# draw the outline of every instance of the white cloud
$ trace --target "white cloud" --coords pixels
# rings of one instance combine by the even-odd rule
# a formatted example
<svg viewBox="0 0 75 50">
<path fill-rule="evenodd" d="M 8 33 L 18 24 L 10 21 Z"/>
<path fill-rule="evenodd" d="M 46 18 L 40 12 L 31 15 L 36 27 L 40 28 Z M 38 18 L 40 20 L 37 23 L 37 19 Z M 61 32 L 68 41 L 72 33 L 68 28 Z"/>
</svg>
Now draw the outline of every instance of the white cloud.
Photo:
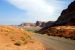
<svg viewBox="0 0 75 50">
<path fill-rule="evenodd" d="M 58 0 L 8 0 L 8 2 L 17 7 L 20 9 L 28 11 L 25 13 L 25 16 L 32 18 L 31 21 L 34 17 L 38 19 L 37 20 L 43 21 L 56 20 L 56 17 L 52 18 L 53 15 L 56 15 L 56 16 L 60 14 L 57 12 L 60 12 L 64 9 L 63 4 L 65 2 L 62 2 Z M 57 13 L 58 14 L 56 14 L 56 13 Z"/>
<path fill-rule="evenodd" d="M 27 13 L 24 15 L 31 17 L 38 17 L 38 20 L 45 21 L 50 19 L 45 19 L 50 16 L 51 16 L 52 13 L 53 15 L 54 9 L 55 8 L 50 5 L 49 6 L 45 0 L 8 0 L 8 2 L 17 7 L 23 10 L 27 10 Z"/>
</svg>

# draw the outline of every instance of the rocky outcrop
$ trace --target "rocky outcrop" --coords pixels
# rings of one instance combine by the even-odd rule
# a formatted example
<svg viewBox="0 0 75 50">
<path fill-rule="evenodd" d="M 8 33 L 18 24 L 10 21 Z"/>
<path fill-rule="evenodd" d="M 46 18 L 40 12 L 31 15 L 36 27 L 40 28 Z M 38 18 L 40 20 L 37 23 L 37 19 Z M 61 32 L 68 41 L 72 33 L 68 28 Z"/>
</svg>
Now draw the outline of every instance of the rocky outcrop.
<svg viewBox="0 0 75 50">
<path fill-rule="evenodd" d="M 45 27 L 39 31 L 41 34 L 47 34 L 53 36 L 57 36 L 61 37 L 70 38 L 75 40 L 75 1 L 73 2 L 69 5 L 67 9 L 63 10 L 57 21 L 50 25 L 46 27 Z"/>
<path fill-rule="evenodd" d="M 47 21 L 49 22 L 45 23 L 45 27 L 48 27 L 54 24 L 56 22 L 54 21 Z"/>
<path fill-rule="evenodd" d="M 69 5 L 67 9 L 63 10 L 61 14 L 57 20 L 58 21 L 52 22 L 46 22 L 48 23 L 44 26 L 47 26 L 45 27 L 41 30 L 48 29 L 50 27 L 56 26 L 67 25 L 75 25 L 75 1 L 73 2 Z"/>
<path fill-rule="evenodd" d="M 45 22 L 37 21 L 36 24 L 36 26 L 44 27 L 45 26 Z"/>
<path fill-rule="evenodd" d="M 67 9 L 63 10 L 60 16 L 57 21 L 56 21 L 54 25 L 75 25 L 75 1 L 73 2 L 69 5 Z"/>
<path fill-rule="evenodd" d="M 45 27 L 51 26 L 55 21 L 51 21 L 45 22 L 37 21 L 36 24 L 36 26 Z"/>
</svg>

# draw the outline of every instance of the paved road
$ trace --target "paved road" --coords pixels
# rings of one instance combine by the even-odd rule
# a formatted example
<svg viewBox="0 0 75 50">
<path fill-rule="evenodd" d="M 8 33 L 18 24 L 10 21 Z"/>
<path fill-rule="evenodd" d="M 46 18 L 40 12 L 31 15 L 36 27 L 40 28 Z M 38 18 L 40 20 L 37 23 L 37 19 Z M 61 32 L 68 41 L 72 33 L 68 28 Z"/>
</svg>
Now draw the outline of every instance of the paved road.
<svg viewBox="0 0 75 50">
<path fill-rule="evenodd" d="M 67 39 L 69 40 L 62 38 L 56 37 L 52 37 L 45 35 L 38 34 L 34 34 L 33 37 L 36 37 L 36 39 L 43 43 L 45 45 L 46 49 L 47 50 L 75 50 L 75 40 L 71 40 Z"/>
</svg>

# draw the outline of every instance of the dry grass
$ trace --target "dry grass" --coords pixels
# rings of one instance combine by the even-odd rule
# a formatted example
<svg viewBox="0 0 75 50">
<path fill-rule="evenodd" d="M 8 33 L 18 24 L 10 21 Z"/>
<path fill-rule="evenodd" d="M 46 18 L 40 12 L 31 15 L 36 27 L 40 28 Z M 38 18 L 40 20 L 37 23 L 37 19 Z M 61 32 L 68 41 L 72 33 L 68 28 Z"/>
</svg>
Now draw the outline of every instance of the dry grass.
<svg viewBox="0 0 75 50">
<path fill-rule="evenodd" d="M 20 41 L 25 42 L 26 42 L 31 39 L 31 34 L 26 31 L 25 31 L 22 29 L 20 29 L 15 27 L 9 26 L 0 26 L 0 34 L 2 37 L 7 39 L 6 42 L 8 40 L 14 42 Z"/>
<path fill-rule="evenodd" d="M 68 38 L 75 40 L 75 26 L 56 26 L 54 27 L 48 28 L 48 29 L 43 31 L 43 33 L 45 33 L 52 36 L 56 36 Z"/>
<path fill-rule="evenodd" d="M 43 45 L 39 42 L 38 42 L 31 38 L 32 33 L 31 35 L 31 33 L 24 30 L 20 28 L 16 28 L 15 26 L 0 26 L 0 50 L 44 50 L 44 49 Z"/>
</svg>

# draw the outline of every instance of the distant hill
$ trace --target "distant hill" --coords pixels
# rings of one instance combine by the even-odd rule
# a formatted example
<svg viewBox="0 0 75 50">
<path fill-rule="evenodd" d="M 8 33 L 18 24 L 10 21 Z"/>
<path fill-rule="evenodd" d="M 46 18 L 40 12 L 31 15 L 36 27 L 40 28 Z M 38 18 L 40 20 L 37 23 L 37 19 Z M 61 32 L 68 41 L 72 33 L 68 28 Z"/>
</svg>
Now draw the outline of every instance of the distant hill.
<svg viewBox="0 0 75 50">
<path fill-rule="evenodd" d="M 22 27 L 27 26 L 35 26 L 35 23 L 22 23 L 19 25 L 17 25 Z"/>
<path fill-rule="evenodd" d="M 36 21 L 36 23 L 22 23 L 19 25 L 17 26 L 24 27 L 38 27 L 36 26 L 41 27 L 47 27 L 53 24 L 54 22 L 55 21 L 44 22 L 40 21 Z"/>
</svg>

